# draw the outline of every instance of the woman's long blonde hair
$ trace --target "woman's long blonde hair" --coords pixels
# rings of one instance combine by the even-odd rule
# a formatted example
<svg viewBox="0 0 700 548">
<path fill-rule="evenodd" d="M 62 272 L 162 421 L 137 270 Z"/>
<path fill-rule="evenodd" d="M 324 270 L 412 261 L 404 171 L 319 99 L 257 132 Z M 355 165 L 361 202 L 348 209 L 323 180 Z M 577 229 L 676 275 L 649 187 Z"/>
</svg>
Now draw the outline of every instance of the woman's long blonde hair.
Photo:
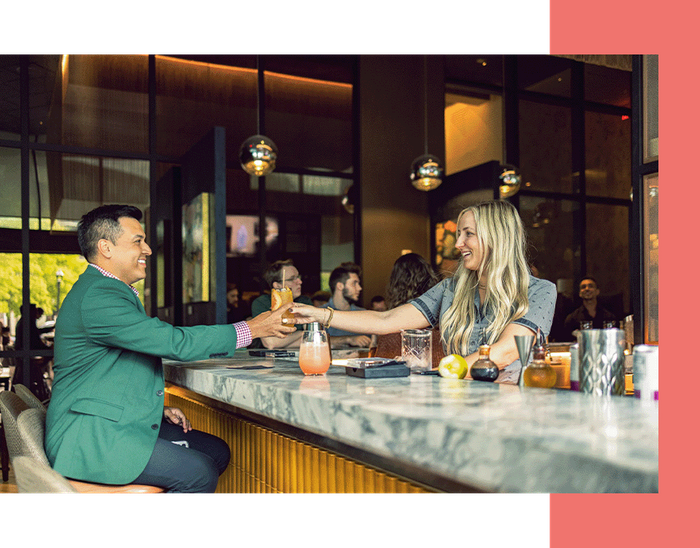
<svg viewBox="0 0 700 548">
<path fill-rule="evenodd" d="M 453 302 L 441 320 L 440 326 L 442 339 L 448 353 L 454 353 L 464 356 L 468 354 L 470 337 L 474 328 L 477 312 L 474 300 L 482 275 L 486 274 L 486 290 L 485 299 L 481 306 L 493 316 L 486 332 L 486 343 L 493 344 L 508 324 L 524 315 L 529 308 L 528 291 L 530 272 L 525 254 L 526 238 L 523 225 L 516 208 L 506 201 L 486 201 L 465 209 L 459 215 L 458 224 L 465 213 L 470 210 L 474 216 L 477 237 L 483 250 L 482 261 L 477 271 L 467 270 L 461 261 L 454 274 L 455 284 L 455 293 Z"/>
</svg>

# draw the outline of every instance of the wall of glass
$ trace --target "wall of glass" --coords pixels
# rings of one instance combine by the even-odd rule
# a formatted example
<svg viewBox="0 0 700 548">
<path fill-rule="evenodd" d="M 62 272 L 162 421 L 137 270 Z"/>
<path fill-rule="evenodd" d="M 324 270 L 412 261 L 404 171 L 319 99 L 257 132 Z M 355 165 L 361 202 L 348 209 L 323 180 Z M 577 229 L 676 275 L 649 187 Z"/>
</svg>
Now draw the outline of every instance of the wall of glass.
<svg viewBox="0 0 700 548">
<path fill-rule="evenodd" d="M 562 313 L 578 306 L 578 282 L 582 276 L 593 275 L 599 282 L 603 300 L 621 319 L 631 312 L 629 229 L 632 181 L 631 165 L 631 62 L 629 57 L 618 59 L 620 68 L 596 64 L 596 56 L 586 56 L 586 62 L 556 56 L 447 56 L 446 61 L 446 155 L 458 169 L 449 169 L 449 175 L 491 160 L 515 162 L 522 173 L 523 183 L 519 193 L 510 199 L 519 209 L 528 234 L 532 266 L 539 276 L 556 283 L 562 304 L 555 321 L 563 321 Z M 492 150 L 487 159 L 471 153 L 472 148 L 479 151 Z M 508 114 L 503 121 L 493 113 L 502 108 Z M 475 161 L 458 163 L 451 159 L 471 158 Z M 469 105 L 457 116 L 459 103 Z M 479 124 L 488 126 L 483 131 L 475 131 Z M 506 97 L 502 107 L 496 97 Z"/>
<path fill-rule="evenodd" d="M 62 297 L 73 282 L 74 270 L 84 268 L 75 237 L 77 222 L 85 212 L 104 203 L 130 203 L 143 209 L 149 240 L 157 246 L 164 234 L 150 234 L 151 185 L 179 169 L 180 159 L 216 125 L 226 130 L 227 215 L 257 218 L 263 209 L 274 222 L 267 237 L 257 239 L 249 253 L 233 254 L 226 260 L 231 279 L 253 296 L 267 287 L 261 276 L 267 263 L 279 259 L 294 258 L 304 275 L 304 291 L 310 294 L 321 287 L 322 271 L 353 258 L 353 217 L 341 203 L 353 181 L 352 120 L 353 59 L 345 56 L 265 56 L 266 93 L 263 105 L 257 105 L 257 57 L 251 56 L 39 55 L 0 57 L 0 244 L 6 274 L 0 282 L 0 320 L 11 328 L 12 341 L 23 302 L 35 302 L 53 319 L 58 305 L 58 272 L 62 272 Z M 280 155 L 276 172 L 266 180 L 265 204 L 261 203 L 257 178 L 244 174 L 238 162 L 238 148 L 247 137 L 256 133 L 261 109 L 267 117 L 268 134 L 279 144 Z M 141 295 L 148 310 L 172 305 L 172 276 L 163 253 L 154 254 L 158 283 L 145 282 Z M 21 361 L 44 351 L 8 345 L 1 356 Z M 265 243 L 269 248 L 261 262 L 259 250 Z"/>
<path fill-rule="evenodd" d="M 236 56 L 0 55 L 0 252 L 22 257 L 13 268 L 14 289 L 0 279 L 0 314 L 10 314 L 2 299 L 13 290 L 22 305 L 42 296 L 46 312 L 53 314 L 53 280 L 61 264 L 53 262 L 45 276 L 33 276 L 44 255 L 79 256 L 74 232 L 79 216 L 101 203 L 128 202 L 145 209 L 150 242 L 160 241 L 149 224 L 153 183 L 165 179 L 172 189 L 181 160 L 214 126 L 224 127 L 226 138 L 226 212 L 239 220 L 253 217 L 251 248 L 226 255 L 228 277 L 251 296 L 267 289 L 261 275 L 268 262 L 292 257 L 304 277 L 305 294 L 324 288 L 324 276 L 341 261 L 354 260 L 357 212 L 352 212 L 353 185 L 361 177 L 356 171 L 353 92 L 357 69 L 354 56 Z M 517 158 L 525 183 L 513 201 L 519 207 L 532 243 L 533 263 L 542 276 L 558 283 L 561 292 L 575 300 L 575 282 L 586 273 L 601 279 L 603 295 L 622 299 L 622 310 L 630 310 L 626 244 L 630 195 L 630 71 L 550 56 L 444 56 L 445 88 L 446 165 L 450 174 L 488 162 Z M 277 143 L 280 153 L 276 171 L 263 182 L 242 172 L 237 158 L 240 143 L 257 132 L 262 115 L 266 134 Z M 158 284 L 145 283 L 144 300 L 156 308 L 171 306 L 173 295 L 159 295 L 173 281 L 164 256 L 156 254 Z M 265 89 L 262 104 L 258 102 L 258 66 L 263 67 Z M 24 360 L 38 351 L 27 348 L 11 350 L 11 357 Z M 258 226 L 264 215 L 266 234 Z M 659 143 L 651 133 L 648 141 Z"/>
</svg>

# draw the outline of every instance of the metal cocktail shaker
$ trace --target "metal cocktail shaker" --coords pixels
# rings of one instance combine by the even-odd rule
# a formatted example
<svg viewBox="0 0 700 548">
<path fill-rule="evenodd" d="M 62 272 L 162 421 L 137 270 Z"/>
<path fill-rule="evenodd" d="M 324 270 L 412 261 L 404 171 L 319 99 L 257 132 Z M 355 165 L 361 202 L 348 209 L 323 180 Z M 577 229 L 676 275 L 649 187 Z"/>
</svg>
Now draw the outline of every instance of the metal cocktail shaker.
<svg viewBox="0 0 700 548">
<path fill-rule="evenodd" d="M 625 340 L 624 331 L 617 329 L 591 329 L 579 331 L 578 338 L 579 352 L 580 392 L 604 396 L 613 395 L 625 395 L 624 358 Z"/>
</svg>

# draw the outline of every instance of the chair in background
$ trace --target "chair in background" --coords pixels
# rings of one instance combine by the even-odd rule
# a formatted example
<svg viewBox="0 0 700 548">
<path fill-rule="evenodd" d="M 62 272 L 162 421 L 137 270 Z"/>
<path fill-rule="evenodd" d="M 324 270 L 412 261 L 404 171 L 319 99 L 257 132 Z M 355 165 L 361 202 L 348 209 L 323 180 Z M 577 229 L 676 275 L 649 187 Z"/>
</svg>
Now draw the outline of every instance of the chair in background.
<svg viewBox="0 0 700 548">
<path fill-rule="evenodd" d="M 15 459 L 20 456 L 29 457 L 39 464 L 51 468 L 44 447 L 44 435 L 46 414 L 45 410 L 29 406 L 16 394 L 12 392 L 0 392 L 0 411 L 6 422 L 5 426 L 7 433 L 8 450 L 13 463 Z M 108 485 L 67 479 L 68 483 L 79 493 L 163 493 L 163 489 L 158 487 L 134 484 L 120 485 Z"/>
</svg>

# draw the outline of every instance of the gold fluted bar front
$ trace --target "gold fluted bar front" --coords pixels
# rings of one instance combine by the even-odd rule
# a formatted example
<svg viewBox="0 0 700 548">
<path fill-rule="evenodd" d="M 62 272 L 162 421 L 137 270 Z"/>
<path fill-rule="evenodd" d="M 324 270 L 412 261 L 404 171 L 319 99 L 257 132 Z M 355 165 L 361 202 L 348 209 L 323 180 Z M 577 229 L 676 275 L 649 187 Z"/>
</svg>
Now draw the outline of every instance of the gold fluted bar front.
<svg viewBox="0 0 700 548">
<path fill-rule="evenodd" d="M 222 493 L 421 493 L 430 492 L 421 487 L 371 466 L 350 459 L 257 424 L 241 416 L 203 403 L 197 395 L 179 387 L 169 386 L 166 391 L 166 405 L 178 407 L 188 416 L 194 428 L 219 436 L 229 444 L 232 457 L 228 468 L 219 480 L 217 492 Z"/>
</svg>

